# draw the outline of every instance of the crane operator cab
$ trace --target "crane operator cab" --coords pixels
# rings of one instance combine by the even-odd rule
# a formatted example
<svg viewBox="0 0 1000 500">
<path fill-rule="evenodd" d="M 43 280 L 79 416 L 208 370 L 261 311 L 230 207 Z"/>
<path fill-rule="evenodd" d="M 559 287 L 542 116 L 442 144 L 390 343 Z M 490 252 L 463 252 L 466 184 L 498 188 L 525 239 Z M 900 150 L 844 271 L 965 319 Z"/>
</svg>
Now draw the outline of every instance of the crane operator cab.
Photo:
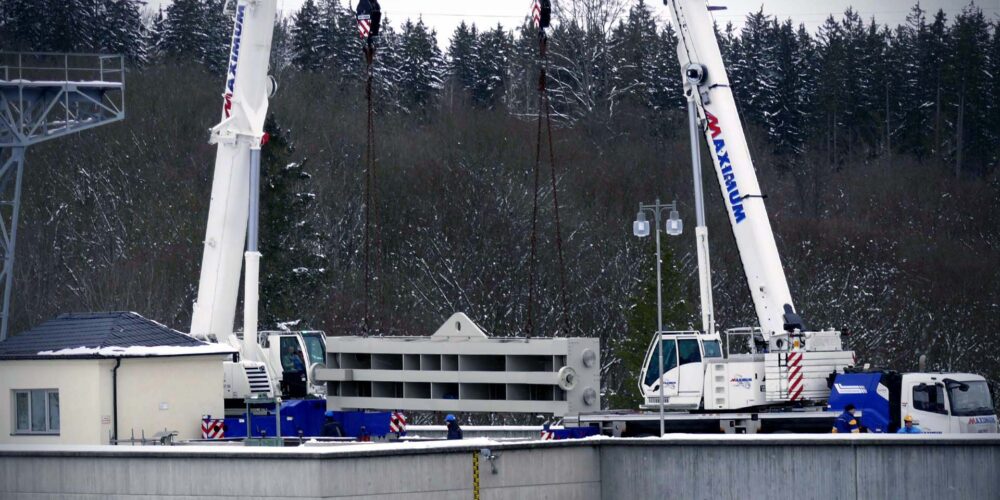
<svg viewBox="0 0 1000 500">
<path fill-rule="evenodd" d="M 265 355 L 265 361 L 272 373 L 277 374 L 282 396 L 289 398 L 301 398 L 313 395 L 320 396 L 325 395 L 325 384 L 316 381 L 315 375 L 316 369 L 325 367 L 326 347 L 326 335 L 321 331 L 304 331 L 300 332 L 284 331 L 259 331 L 259 342 Z"/>
<path fill-rule="evenodd" d="M 695 331 L 674 331 L 655 334 L 646 353 L 642 372 L 639 381 L 639 388 L 645 398 L 641 409 L 659 409 L 662 383 L 663 407 L 668 410 L 689 410 L 701 408 L 706 366 L 706 361 L 723 358 L 719 334 L 705 334 Z M 663 375 L 660 377 L 660 358 L 661 346 L 663 355 L 662 359 Z"/>
</svg>

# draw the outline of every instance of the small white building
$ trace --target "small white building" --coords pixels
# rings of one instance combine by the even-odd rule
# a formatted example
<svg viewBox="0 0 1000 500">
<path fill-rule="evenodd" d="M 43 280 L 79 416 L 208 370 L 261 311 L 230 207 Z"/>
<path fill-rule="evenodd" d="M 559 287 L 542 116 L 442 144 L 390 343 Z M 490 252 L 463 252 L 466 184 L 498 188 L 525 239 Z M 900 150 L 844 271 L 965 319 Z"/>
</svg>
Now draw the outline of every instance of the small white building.
<svg viewBox="0 0 1000 500">
<path fill-rule="evenodd" d="M 108 444 L 112 439 L 127 440 L 133 436 L 150 438 L 162 431 L 176 431 L 178 439 L 201 438 L 201 416 L 223 414 L 223 361 L 234 357 L 236 350 L 228 346 L 206 343 L 132 312 L 65 314 L 0 343 L 0 444 Z"/>
</svg>

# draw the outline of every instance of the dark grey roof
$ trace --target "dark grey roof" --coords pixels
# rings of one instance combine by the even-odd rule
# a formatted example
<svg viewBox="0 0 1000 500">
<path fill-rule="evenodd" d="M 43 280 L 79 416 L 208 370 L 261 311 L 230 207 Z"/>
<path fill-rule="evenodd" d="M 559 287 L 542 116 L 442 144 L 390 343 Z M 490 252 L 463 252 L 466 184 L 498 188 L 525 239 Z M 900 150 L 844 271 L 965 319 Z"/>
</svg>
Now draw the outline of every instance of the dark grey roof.
<svg viewBox="0 0 1000 500">
<path fill-rule="evenodd" d="M 189 347 L 209 347 L 206 343 L 133 312 L 94 312 L 63 314 L 38 326 L 0 342 L 0 359 L 52 359 L 53 355 L 40 355 L 39 352 L 79 348 L 98 349 L 112 347 L 126 348 L 135 346 L 150 347 L 172 346 Z M 59 355 L 57 359 L 76 358 L 95 358 L 149 356 L 158 354 L 121 354 L 91 352 L 82 354 Z M 212 354 L 212 352 L 199 352 L 199 354 Z"/>
</svg>

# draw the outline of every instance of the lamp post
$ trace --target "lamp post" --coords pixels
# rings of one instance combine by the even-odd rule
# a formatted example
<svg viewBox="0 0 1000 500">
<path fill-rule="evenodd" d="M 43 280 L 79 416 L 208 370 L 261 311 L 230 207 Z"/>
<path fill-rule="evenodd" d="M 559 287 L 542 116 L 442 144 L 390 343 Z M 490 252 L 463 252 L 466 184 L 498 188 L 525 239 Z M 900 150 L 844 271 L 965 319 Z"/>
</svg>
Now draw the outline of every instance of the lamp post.
<svg viewBox="0 0 1000 500">
<path fill-rule="evenodd" d="M 659 388 L 659 401 L 660 435 L 664 435 L 665 429 L 664 415 L 663 364 L 663 341 L 662 307 L 661 256 L 660 236 L 661 226 L 661 214 L 669 209 L 669 215 L 664 228 L 669 236 L 679 236 L 683 230 L 683 223 L 679 216 L 676 201 L 668 204 L 661 204 L 658 197 L 654 204 L 640 204 L 636 219 L 633 223 L 633 234 L 638 237 L 647 237 L 650 233 L 649 222 L 646 217 L 647 212 L 652 213 L 655 226 L 657 289 L 657 319 L 659 378 L 658 384 Z"/>
</svg>

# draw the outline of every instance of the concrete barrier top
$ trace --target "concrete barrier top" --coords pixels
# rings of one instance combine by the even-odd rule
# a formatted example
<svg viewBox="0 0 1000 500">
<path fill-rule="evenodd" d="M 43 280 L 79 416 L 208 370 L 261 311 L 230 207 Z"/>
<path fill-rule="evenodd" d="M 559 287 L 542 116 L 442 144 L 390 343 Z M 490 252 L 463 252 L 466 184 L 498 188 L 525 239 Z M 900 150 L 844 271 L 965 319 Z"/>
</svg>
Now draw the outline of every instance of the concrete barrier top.
<svg viewBox="0 0 1000 500">
<path fill-rule="evenodd" d="M 672 434 L 661 438 L 614 438 L 599 436 L 580 439 L 548 441 L 499 441 L 488 438 L 475 438 L 451 441 L 444 440 L 412 442 L 331 444 L 309 443 L 301 446 L 280 448 L 213 445 L 150 446 L 72 445 L 0 445 L 0 456 L 43 457 L 133 457 L 180 458 L 185 457 L 247 459 L 330 459 L 364 457 L 476 452 L 482 449 L 505 450 L 565 447 L 639 446 L 646 447 L 788 446 L 856 447 L 861 446 L 1000 446 L 1000 434 L 939 435 L 891 435 L 877 434 L 831 435 L 820 434 L 804 435 L 702 435 Z"/>
</svg>

